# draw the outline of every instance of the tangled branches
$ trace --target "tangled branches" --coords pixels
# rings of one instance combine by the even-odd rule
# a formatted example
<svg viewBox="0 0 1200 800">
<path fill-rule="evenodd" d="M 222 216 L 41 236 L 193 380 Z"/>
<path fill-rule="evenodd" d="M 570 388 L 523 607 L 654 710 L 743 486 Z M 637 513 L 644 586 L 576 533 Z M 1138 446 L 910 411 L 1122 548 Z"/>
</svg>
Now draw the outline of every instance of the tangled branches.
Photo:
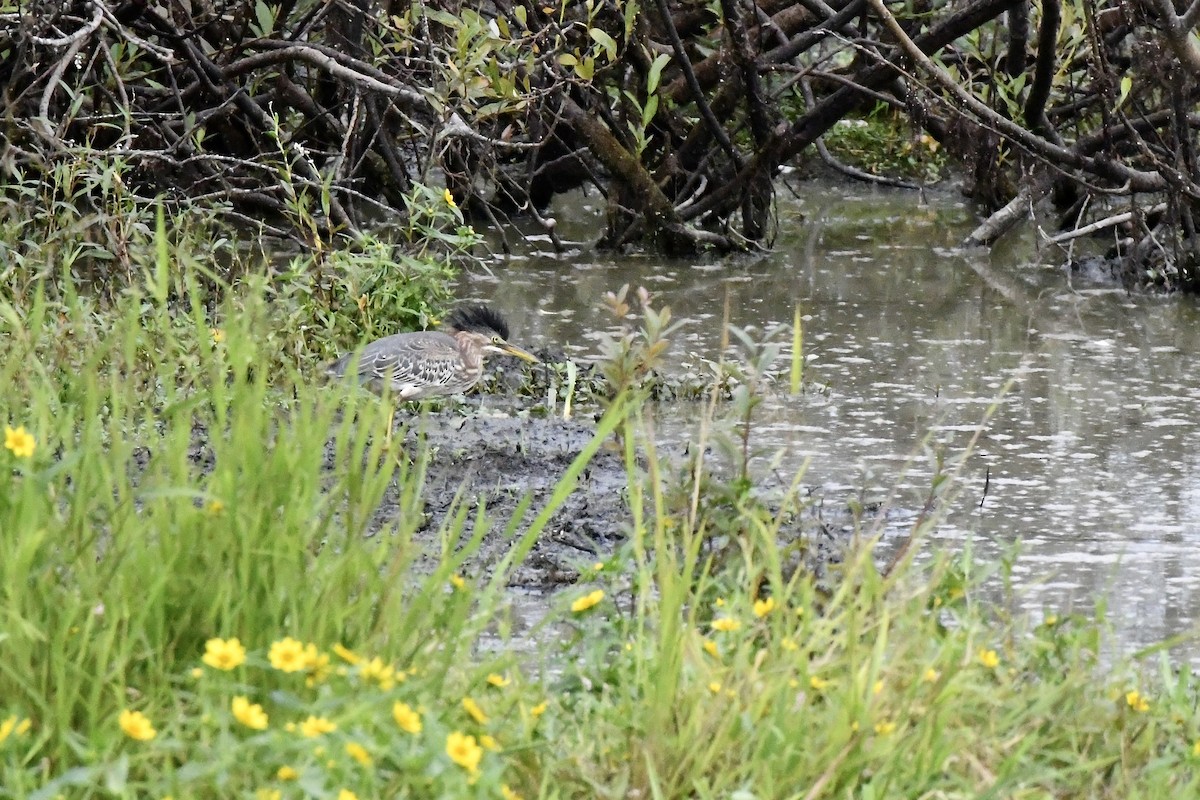
<svg viewBox="0 0 1200 800">
<path fill-rule="evenodd" d="M 207 204 L 235 217 L 292 230 L 354 230 L 401 213 L 413 185 L 444 182 L 464 212 L 502 227 L 513 214 L 530 216 L 554 238 L 548 203 L 564 191 L 593 188 L 606 200 L 604 245 L 651 244 L 668 253 L 769 247 L 774 231 L 773 198 L 780 169 L 815 144 L 839 119 L 882 105 L 962 159 L 972 196 L 998 211 L 969 240 L 989 244 L 1043 198 L 1052 198 L 1067 232 L 1120 218 L 1123 248 L 1169 250 L 1175 284 L 1187 284 L 1199 262 L 1195 215 L 1200 209 L 1200 176 L 1196 157 L 1200 0 L 1099 4 L 1094 0 L 975 0 L 960 4 L 911 3 L 903 14 L 880 0 L 724 0 L 704 8 L 676 0 L 536 3 L 531 0 L 281 0 L 122 0 L 45 0 L 24 10 L 0 14 L 0 75 L 4 77 L 5 145 L 0 172 L 10 179 L 89 152 L 123 160 L 122 179 L 141 192 Z"/>
</svg>

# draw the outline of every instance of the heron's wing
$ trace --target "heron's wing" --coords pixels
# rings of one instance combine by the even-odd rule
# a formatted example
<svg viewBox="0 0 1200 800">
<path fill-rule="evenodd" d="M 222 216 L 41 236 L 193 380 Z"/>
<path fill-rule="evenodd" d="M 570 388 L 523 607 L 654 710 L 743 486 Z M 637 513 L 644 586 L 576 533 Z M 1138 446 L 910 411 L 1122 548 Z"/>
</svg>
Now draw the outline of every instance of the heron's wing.
<svg viewBox="0 0 1200 800">
<path fill-rule="evenodd" d="M 402 398 L 414 397 L 434 392 L 437 388 L 457 383 L 461 373 L 461 360 L 456 342 L 449 336 L 435 332 L 423 332 L 382 339 L 368 346 L 359 359 L 358 374 L 361 381 L 390 385 Z"/>
</svg>

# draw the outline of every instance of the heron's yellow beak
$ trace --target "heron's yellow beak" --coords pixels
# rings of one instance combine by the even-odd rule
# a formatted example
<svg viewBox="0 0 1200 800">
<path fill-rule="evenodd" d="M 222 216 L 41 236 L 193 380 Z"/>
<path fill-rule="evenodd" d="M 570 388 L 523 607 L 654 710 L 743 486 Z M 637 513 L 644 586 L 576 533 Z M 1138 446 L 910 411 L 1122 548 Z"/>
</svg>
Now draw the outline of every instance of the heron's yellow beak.
<svg viewBox="0 0 1200 800">
<path fill-rule="evenodd" d="M 504 344 L 499 345 L 499 349 L 508 354 L 529 362 L 536 363 L 540 363 L 540 360 L 533 354 L 517 346 L 507 342 L 502 343 Z"/>
</svg>

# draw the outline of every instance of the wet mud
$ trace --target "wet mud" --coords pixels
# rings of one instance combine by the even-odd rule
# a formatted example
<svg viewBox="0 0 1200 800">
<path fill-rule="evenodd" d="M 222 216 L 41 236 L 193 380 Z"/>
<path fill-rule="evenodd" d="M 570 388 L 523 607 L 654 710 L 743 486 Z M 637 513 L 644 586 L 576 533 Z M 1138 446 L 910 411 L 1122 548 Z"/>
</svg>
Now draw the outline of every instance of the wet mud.
<svg viewBox="0 0 1200 800">
<path fill-rule="evenodd" d="M 489 527 L 479 552 L 468 566 L 485 573 L 506 554 L 514 539 L 526 532 L 538 513 L 550 503 L 556 487 L 595 432 L 592 416 L 571 420 L 531 414 L 516 404 L 490 397 L 469 399 L 466 410 L 422 412 L 396 423 L 402 447 L 412 454 L 428 449 L 429 458 L 421 494 L 422 517 L 416 538 L 434 545 L 441 530 L 464 505 L 468 511 L 466 526 L 471 533 L 481 505 L 486 512 Z M 580 569 L 604 557 L 627 535 L 629 514 L 625 499 L 628 479 L 619 453 L 603 448 L 590 460 L 575 488 L 557 510 L 528 555 L 509 580 L 512 586 L 545 588 L 576 582 Z M 394 529 L 399 515 L 407 510 L 394 481 L 375 516 L 373 531 Z"/>
</svg>

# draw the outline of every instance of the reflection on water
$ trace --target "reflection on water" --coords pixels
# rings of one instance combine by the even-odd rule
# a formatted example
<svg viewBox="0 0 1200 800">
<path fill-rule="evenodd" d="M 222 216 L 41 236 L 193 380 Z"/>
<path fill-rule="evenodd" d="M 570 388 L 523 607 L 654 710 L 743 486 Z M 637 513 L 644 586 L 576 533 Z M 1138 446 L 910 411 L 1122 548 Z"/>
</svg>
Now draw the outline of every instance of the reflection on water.
<svg viewBox="0 0 1200 800">
<path fill-rule="evenodd" d="M 996 557 L 1018 541 L 1023 552 L 1016 571 L 1025 607 L 1086 611 L 1103 595 L 1123 641 L 1132 649 L 1193 628 L 1200 613 L 1200 448 L 1200 330 L 1200 312 L 1192 299 L 1131 296 L 1120 290 L 1074 285 L 1057 267 L 1061 253 L 1036 254 L 1031 238 L 994 253 L 955 253 L 950 248 L 972 227 L 973 217 L 953 196 L 920 205 L 914 195 L 855 187 L 815 190 L 809 187 L 781 211 L 782 235 L 771 255 L 697 264 L 597 253 L 584 245 L 563 257 L 541 252 L 499 260 L 492 275 L 471 276 L 461 294 L 491 298 L 508 313 L 521 344 L 563 343 L 578 358 L 595 354 L 590 332 L 611 324 L 599 307 L 601 295 L 626 283 L 646 286 L 689 323 L 674 344 L 680 363 L 714 356 L 727 291 L 735 326 L 789 323 L 796 303 L 805 315 L 806 379 L 823 388 L 792 399 L 781 388 L 760 408 L 756 443 L 787 450 L 782 472 L 813 458 L 805 482 L 832 503 L 853 493 L 882 498 L 895 486 L 899 505 L 919 509 L 933 469 L 932 451 L 960 454 L 994 402 L 996 406 L 964 471 L 964 492 L 936 536 L 950 543 L 972 535 L 977 553 Z M 699 407 L 683 404 L 662 410 L 658 422 L 667 437 L 687 438 Z M 558 209 L 560 236 L 585 238 L 597 208 Z M 1188 644 L 1180 653 L 1200 662 L 1200 644 Z"/>
</svg>

